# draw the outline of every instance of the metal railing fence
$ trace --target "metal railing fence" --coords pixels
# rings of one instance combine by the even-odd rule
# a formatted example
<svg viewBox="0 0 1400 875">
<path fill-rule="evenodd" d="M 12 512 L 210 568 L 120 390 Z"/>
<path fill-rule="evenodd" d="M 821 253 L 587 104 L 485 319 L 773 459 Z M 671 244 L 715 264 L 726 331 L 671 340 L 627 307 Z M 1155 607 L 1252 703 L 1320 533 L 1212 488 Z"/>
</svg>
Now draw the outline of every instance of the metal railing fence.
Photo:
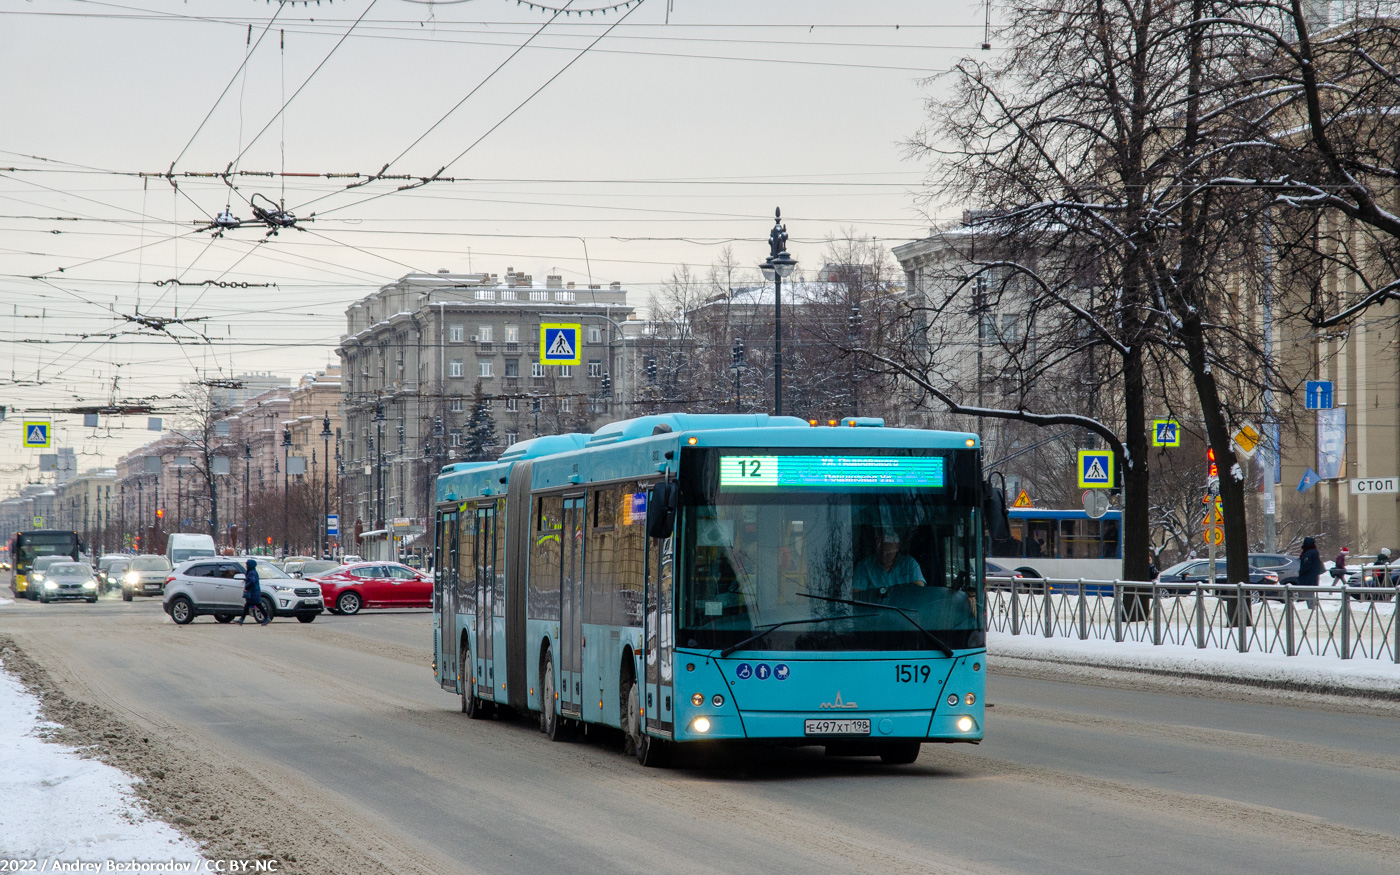
<svg viewBox="0 0 1400 875">
<path fill-rule="evenodd" d="M 988 628 L 1014 635 L 1145 642 L 1253 652 L 1387 660 L 1400 665 L 1400 629 L 1396 629 L 1400 586 L 1317 586 L 1140 582 L 1116 580 L 1001 578 L 986 579 Z"/>
</svg>

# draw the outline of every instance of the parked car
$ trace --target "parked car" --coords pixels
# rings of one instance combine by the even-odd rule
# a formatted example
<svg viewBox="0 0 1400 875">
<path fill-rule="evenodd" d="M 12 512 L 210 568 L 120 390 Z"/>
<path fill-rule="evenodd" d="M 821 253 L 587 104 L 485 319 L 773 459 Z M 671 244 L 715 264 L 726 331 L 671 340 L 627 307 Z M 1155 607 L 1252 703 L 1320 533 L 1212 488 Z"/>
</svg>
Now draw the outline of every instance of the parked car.
<svg viewBox="0 0 1400 875">
<path fill-rule="evenodd" d="M 132 557 L 125 554 L 110 554 L 100 558 L 96 573 L 100 591 L 105 592 L 121 589 L 123 576 L 128 568 Z"/>
<path fill-rule="evenodd" d="M 325 604 L 334 613 L 353 615 L 365 607 L 431 607 L 433 600 L 433 578 L 399 563 L 387 562 L 368 562 L 342 566 L 308 580 L 320 586 Z"/>
<path fill-rule="evenodd" d="M 1275 553 L 1250 553 L 1249 560 L 1251 568 L 1257 568 L 1274 572 L 1278 577 L 1280 583 L 1288 585 L 1296 585 L 1298 572 L 1300 567 L 1300 560 L 1298 556 Z"/>
<path fill-rule="evenodd" d="M 35 558 L 30 566 L 27 589 L 23 593 L 31 600 L 38 600 L 48 569 L 56 563 L 74 561 L 67 555 L 50 555 Z"/>
<path fill-rule="evenodd" d="M 186 625 L 201 615 L 213 615 L 218 622 L 226 623 L 242 614 L 247 557 L 218 557 L 192 560 L 181 565 L 170 574 L 165 585 L 164 609 L 178 625 Z M 323 601 L 320 587 L 293 579 L 277 568 L 257 557 L 251 557 L 256 559 L 264 610 L 269 616 L 295 617 L 302 623 L 312 623 L 322 611 Z"/>
<path fill-rule="evenodd" d="M 43 581 L 38 588 L 38 601 L 45 603 L 61 600 L 84 600 L 90 603 L 96 603 L 98 599 L 98 583 L 91 567 L 87 563 L 73 561 L 64 556 L 59 558 L 65 561 L 52 562 L 46 570 Z"/>
<path fill-rule="evenodd" d="M 293 560 L 286 563 L 283 567 L 283 571 L 296 578 L 307 578 L 328 572 L 340 566 L 340 563 L 330 560 L 305 559 L 307 560 Z"/>
<path fill-rule="evenodd" d="M 1196 584 L 1202 582 L 1210 582 L 1209 560 L 1196 559 L 1180 562 L 1168 568 L 1159 575 L 1158 582 L 1162 584 L 1181 583 L 1186 585 L 1180 588 L 1165 589 L 1163 594 L 1176 595 L 1188 595 L 1194 593 Z M 1257 585 L 1276 585 L 1280 582 L 1278 574 L 1273 570 L 1254 567 L 1252 563 L 1249 573 L 1248 584 Z M 1215 562 L 1214 584 L 1229 584 L 1226 569 L 1226 561 L 1219 557 Z"/>
<path fill-rule="evenodd" d="M 341 564 L 348 565 L 363 562 L 363 558 L 359 555 L 355 554 L 347 554 L 341 557 Z"/>
</svg>

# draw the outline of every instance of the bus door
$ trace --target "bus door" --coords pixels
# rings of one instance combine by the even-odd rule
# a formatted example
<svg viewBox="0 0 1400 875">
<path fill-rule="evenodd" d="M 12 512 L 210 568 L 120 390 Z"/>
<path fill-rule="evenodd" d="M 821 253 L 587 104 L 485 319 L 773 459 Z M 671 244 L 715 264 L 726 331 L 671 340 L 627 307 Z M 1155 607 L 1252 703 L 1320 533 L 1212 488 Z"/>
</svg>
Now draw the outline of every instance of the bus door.
<svg viewBox="0 0 1400 875">
<path fill-rule="evenodd" d="M 494 567 L 493 503 L 475 508 L 475 525 L 473 529 L 475 564 L 475 574 L 472 584 L 476 589 L 475 639 L 477 648 L 474 657 L 477 663 L 477 695 L 488 701 L 495 701 L 494 620 L 497 594 Z"/>
<path fill-rule="evenodd" d="M 581 716 L 582 696 L 582 683 L 583 551 L 584 522 L 586 503 L 583 495 L 564 499 L 564 526 L 561 535 L 562 564 L 561 607 L 561 711 L 569 717 Z"/>
<path fill-rule="evenodd" d="M 672 539 L 649 539 L 647 551 L 644 600 L 645 610 L 646 683 L 645 708 L 647 728 L 668 737 L 673 733 L 674 708 L 673 697 L 673 672 Z"/>
<path fill-rule="evenodd" d="M 455 539 L 457 514 L 453 512 L 439 512 L 434 537 L 434 584 L 437 592 L 436 605 L 436 622 L 441 654 L 439 669 L 440 685 L 456 692 L 459 657 L 458 650 L 457 613 L 458 609 L 457 584 L 455 577 L 456 561 Z"/>
</svg>

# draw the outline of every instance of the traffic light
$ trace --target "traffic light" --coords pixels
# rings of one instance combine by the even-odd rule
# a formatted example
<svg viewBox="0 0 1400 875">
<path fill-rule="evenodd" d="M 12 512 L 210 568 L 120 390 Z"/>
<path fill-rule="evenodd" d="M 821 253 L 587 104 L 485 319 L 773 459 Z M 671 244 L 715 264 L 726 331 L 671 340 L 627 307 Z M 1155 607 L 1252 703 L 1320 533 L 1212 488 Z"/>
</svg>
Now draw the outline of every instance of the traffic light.
<svg viewBox="0 0 1400 875">
<path fill-rule="evenodd" d="M 606 396 L 611 396 L 611 379 L 609 373 L 604 372 L 601 377 L 601 392 Z"/>
<path fill-rule="evenodd" d="M 1208 472 L 1208 476 L 1212 478 L 1218 477 L 1218 467 L 1217 467 L 1215 454 L 1213 448 L 1207 447 Z"/>
<path fill-rule="evenodd" d="M 648 358 L 646 365 L 646 371 L 649 382 L 653 383 L 653 384 L 657 382 L 657 364 L 655 358 Z"/>
<path fill-rule="evenodd" d="M 271 546 L 273 538 L 269 535 L 266 539 L 267 545 Z"/>
<path fill-rule="evenodd" d="M 164 514 L 164 510 L 162 508 L 158 508 L 156 512 L 156 517 L 159 519 L 163 519 Z"/>
</svg>

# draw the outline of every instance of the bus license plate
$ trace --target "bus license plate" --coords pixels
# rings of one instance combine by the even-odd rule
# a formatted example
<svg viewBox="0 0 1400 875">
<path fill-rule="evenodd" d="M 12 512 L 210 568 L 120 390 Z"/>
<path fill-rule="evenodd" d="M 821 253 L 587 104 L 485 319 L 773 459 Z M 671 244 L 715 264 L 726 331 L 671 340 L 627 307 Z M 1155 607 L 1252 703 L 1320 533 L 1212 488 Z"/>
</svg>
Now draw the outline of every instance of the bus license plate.
<svg viewBox="0 0 1400 875">
<path fill-rule="evenodd" d="M 870 735 L 870 719 L 809 719 L 804 722 L 805 734 L 809 736 L 822 735 Z"/>
</svg>

